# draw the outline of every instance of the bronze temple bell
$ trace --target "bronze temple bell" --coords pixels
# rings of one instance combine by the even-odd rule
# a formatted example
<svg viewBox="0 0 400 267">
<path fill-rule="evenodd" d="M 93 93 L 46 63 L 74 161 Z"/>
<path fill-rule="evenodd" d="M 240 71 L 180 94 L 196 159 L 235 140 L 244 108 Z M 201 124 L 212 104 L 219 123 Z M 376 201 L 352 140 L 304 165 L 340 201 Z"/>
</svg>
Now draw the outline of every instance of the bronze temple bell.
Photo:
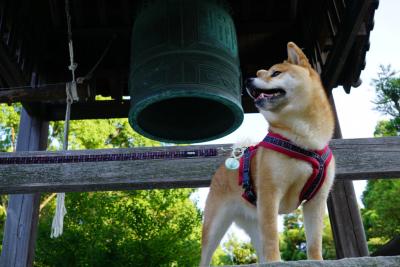
<svg viewBox="0 0 400 267">
<path fill-rule="evenodd" d="M 129 114 L 130 125 L 139 133 L 149 138 L 165 142 L 178 143 L 190 143 L 211 140 L 227 135 L 239 127 L 243 120 L 243 110 L 241 104 L 241 74 L 239 66 L 238 48 L 234 24 L 229 12 L 229 8 L 225 2 L 218 0 L 154 0 L 143 2 L 143 6 L 137 16 L 133 27 L 129 87 L 131 98 L 131 106 Z"/>
</svg>

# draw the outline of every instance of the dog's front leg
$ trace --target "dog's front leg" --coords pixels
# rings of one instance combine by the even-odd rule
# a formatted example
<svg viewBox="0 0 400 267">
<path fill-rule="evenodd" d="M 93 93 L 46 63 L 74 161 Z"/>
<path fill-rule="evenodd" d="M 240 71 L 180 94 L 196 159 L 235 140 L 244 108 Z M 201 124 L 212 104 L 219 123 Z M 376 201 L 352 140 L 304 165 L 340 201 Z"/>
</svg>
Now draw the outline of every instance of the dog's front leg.
<svg viewBox="0 0 400 267">
<path fill-rule="evenodd" d="M 307 246 L 307 255 L 308 259 L 313 260 L 323 260 L 322 255 L 322 240 L 323 224 L 323 220 L 325 209 L 326 198 L 317 195 L 316 197 L 303 205 L 303 214 Z"/>
<path fill-rule="evenodd" d="M 281 260 L 279 248 L 278 220 L 278 214 L 279 204 L 278 195 L 276 192 L 272 192 L 268 190 L 270 192 L 260 192 L 258 195 L 257 208 L 258 206 L 258 217 L 260 230 L 263 246 L 263 253 L 265 257 L 267 262 L 279 261 Z"/>
</svg>

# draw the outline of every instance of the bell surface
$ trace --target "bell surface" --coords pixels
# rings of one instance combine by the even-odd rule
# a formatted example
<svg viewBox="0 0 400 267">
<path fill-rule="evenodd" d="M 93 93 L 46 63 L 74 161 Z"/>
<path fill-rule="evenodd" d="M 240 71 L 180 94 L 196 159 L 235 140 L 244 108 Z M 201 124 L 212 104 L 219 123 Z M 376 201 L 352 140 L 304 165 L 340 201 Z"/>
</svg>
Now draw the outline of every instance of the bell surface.
<svg viewBox="0 0 400 267">
<path fill-rule="evenodd" d="M 243 120 L 243 110 L 241 104 L 241 75 L 239 65 L 238 49 L 235 28 L 227 6 L 223 1 L 201 0 L 156 0 L 154 1 L 145 1 L 141 10 L 138 14 L 133 27 L 132 38 L 131 61 L 129 79 L 129 89 L 131 97 L 131 107 L 129 113 L 129 122 L 135 131 L 149 138 L 165 142 L 178 143 L 189 143 L 207 141 L 227 135 L 239 127 Z"/>
</svg>

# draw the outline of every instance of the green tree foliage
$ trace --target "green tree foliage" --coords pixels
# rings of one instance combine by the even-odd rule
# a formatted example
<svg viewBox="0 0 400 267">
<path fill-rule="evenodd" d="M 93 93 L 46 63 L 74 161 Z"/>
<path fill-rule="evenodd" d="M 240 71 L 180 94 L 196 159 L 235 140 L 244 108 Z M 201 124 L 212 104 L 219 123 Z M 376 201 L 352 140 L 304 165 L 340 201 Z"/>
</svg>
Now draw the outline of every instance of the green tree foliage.
<svg viewBox="0 0 400 267">
<path fill-rule="evenodd" d="M 292 260 L 299 260 L 306 259 L 307 257 L 305 236 L 303 223 L 302 222 L 302 217 L 301 212 L 298 208 L 294 213 L 290 214 L 284 216 L 284 230 L 280 238 L 280 245 L 281 255 L 282 259 L 287 261 Z"/>
<path fill-rule="evenodd" d="M 52 239 L 48 236 L 55 207 L 54 203 L 42 210 L 38 236 L 35 266 L 194 266 L 199 263 L 201 215 L 189 199 L 192 190 L 184 189 L 182 190 L 164 190 L 90 193 L 79 193 L 67 194 L 66 203 L 68 212 L 65 218 L 64 233 L 60 238 Z"/>
<path fill-rule="evenodd" d="M 396 71 L 392 70 L 390 65 L 386 66 L 381 65 L 378 73 L 378 77 L 372 81 L 376 91 L 376 99 L 373 103 L 376 105 L 376 109 L 381 112 L 395 118 L 400 116 L 400 77 L 395 77 Z"/>
<path fill-rule="evenodd" d="M 228 253 L 223 250 L 221 246 L 218 246 L 214 253 L 214 254 L 211 261 L 211 266 L 221 266 L 232 265 L 233 263 L 233 262 Z"/>
<path fill-rule="evenodd" d="M 201 214 L 188 198 L 194 190 L 184 189 L 178 190 L 163 190 L 67 194 L 66 203 L 68 212 L 65 218 L 64 233 L 62 237 L 54 240 L 49 237 L 54 204 L 43 211 L 40 223 L 35 266 L 190 266 L 198 264 L 200 248 Z M 111 119 L 107 120 L 92 120 L 72 121 L 70 127 L 70 135 L 69 142 L 72 149 L 85 149 L 144 146 L 157 146 L 161 144 L 142 137 L 132 130 L 126 119 Z M 51 147 L 56 148 L 61 147 L 64 124 L 60 122 L 52 122 L 51 127 Z"/>
<path fill-rule="evenodd" d="M 400 216 L 398 213 L 400 206 L 400 180 L 386 180 L 369 180 L 362 196 L 364 207 L 361 211 L 361 213 L 367 237 L 370 252 L 374 252 L 381 246 L 395 236 L 400 234 Z M 372 80 L 376 90 L 377 97 L 375 101 L 376 109 L 389 116 L 389 120 L 379 121 L 375 128 L 374 137 L 395 136 L 399 135 L 400 129 L 400 77 L 396 77 L 396 71 L 392 70 L 390 66 L 381 66 L 376 79 Z"/>
<path fill-rule="evenodd" d="M 398 118 L 396 118 L 388 120 L 384 120 L 378 121 L 378 122 L 375 128 L 374 135 L 376 137 L 377 137 L 398 136 L 399 129 L 398 128 L 400 124 L 400 117 Z"/>
<path fill-rule="evenodd" d="M 375 87 L 376 93 L 376 99 L 374 102 L 377 110 L 391 117 L 389 120 L 379 121 L 375 129 L 374 135 L 377 137 L 386 136 L 394 136 L 399 135 L 400 131 L 400 77 L 395 77 L 397 72 L 391 69 L 391 65 L 385 66 L 381 65 L 376 79 L 373 79 L 372 83 Z"/>
<path fill-rule="evenodd" d="M 127 120 L 128 119 L 106 119 L 104 120 L 75 120 L 70 122 L 69 149 L 86 149 L 109 148 L 121 148 L 147 146 L 159 146 L 160 143 L 153 141 L 142 136 L 133 131 Z M 64 121 L 58 121 L 56 122 L 51 122 L 50 127 L 49 149 L 56 150 L 62 148 L 62 143 L 64 131 Z"/>
<path fill-rule="evenodd" d="M 361 211 L 370 251 L 373 252 L 382 245 L 395 236 L 400 234 L 400 215 L 398 211 L 400 210 L 400 180 L 370 180 L 367 184 L 365 191 L 363 192 L 362 199 L 364 207 Z"/>
<path fill-rule="evenodd" d="M 280 245 L 281 255 L 282 259 L 287 261 L 296 260 L 300 260 L 307 259 L 306 241 L 304 228 L 302 215 L 300 210 L 298 209 L 293 213 L 284 216 L 284 230 L 280 238 Z M 335 249 L 329 219 L 326 214 L 324 217 L 323 242 L 323 249 L 322 253 L 324 259 L 335 259 L 336 257 Z"/>
<path fill-rule="evenodd" d="M 189 197 L 193 191 L 188 189 L 160 190 L 113 192 L 69 193 L 66 197 L 67 213 L 64 224 L 64 233 L 59 239 L 50 239 L 50 232 L 55 206 L 54 200 L 41 210 L 40 216 L 36 250 L 35 266 L 192 266 L 198 265 L 200 254 L 201 214 Z M 106 120 L 94 120 L 70 121 L 69 149 L 118 148 L 140 146 L 159 146 L 160 143 L 149 140 L 134 132 L 129 125 L 127 119 L 110 119 Z M 12 151 L 13 147 L 12 128 L 17 135 L 21 105 L 12 106 L 0 105 L 0 151 Z M 49 134 L 49 150 L 59 150 L 62 146 L 64 122 L 50 122 Z M 6 199 L 4 195 L 0 200 L 0 238 L 2 238 L 5 219 Z M 47 198 L 50 194 L 44 194 L 43 199 Z"/>
<path fill-rule="evenodd" d="M 241 241 L 233 234 L 229 236 L 227 241 L 223 243 L 222 248 L 218 247 L 212 258 L 212 265 L 219 266 L 232 265 L 251 264 L 257 262 L 257 258 L 255 250 L 250 242 Z"/>
<path fill-rule="evenodd" d="M 246 242 L 240 242 L 233 234 L 230 239 L 225 243 L 224 242 L 224 246 L 229 256 L 231 260 L 232 258 L 232 264 L 240 265 L 241 264 L 250 264 L 255 263 L 257 262 L 257 258 L 255 250 L 251 244 L 252 243 Z"/>
<path fill-rule="evenodd" d="M 10 152 L 14 150 L 16 142 L 16 138 L 18 131 L 20 111 L 21 111 L 21 105 L 19 104 L 8 105 L 4 104 L 0 104 L 0 152 Z"/>
</svg>

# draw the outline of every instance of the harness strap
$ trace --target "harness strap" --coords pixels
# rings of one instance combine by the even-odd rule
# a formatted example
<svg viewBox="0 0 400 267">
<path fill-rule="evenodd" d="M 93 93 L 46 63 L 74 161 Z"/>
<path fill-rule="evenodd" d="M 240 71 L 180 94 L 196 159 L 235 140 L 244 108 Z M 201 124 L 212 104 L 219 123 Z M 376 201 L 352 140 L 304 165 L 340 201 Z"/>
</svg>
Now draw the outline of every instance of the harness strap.
<svg viewBox="0 0 400 267">
<path fill-rule="evenodd" d="M 250 166 L 251 159 L 254 157 L 256 150 L 257 146 L 251 146 L 246 149 L 241 159 L 240 158 L 239 175 L 239 184 L 240 186 L 241 184 L 244 189 L 244 193 L 243 191 L 242 197 L 251 203 L 251 204 L 256 205 L 257 198 L 256 195 L 253 185 L 251 181 Z"/>
<path fill-rule="evenodd" d="M 257 148 L 262 147 L 276 151 L 289 156 L 290 157 L 305 161 L 311 164 L 313 168 L 313 171 L 310 177 L 307 181 L 302 190 L 299 197 L 299 205 L 312 199 L 321 187 L 326 178 L 326 170 L 333 156 L 328 144 L 324 149 L 317 151 L 312 151 L 301 148 L 285 138 L 275 133 L 269 133 L 259 144 L 254 147 L 250 147 L 245 151 L 243 156 L 240 161 L 239 176 L 239 185 L 242 185 L 244 189 L 243 197 L 255 206 L 256 204 L 256 194 L 254 188 L 251 183 L 250 164 L 251 159 L 255 154 Z"/>
</svg>

